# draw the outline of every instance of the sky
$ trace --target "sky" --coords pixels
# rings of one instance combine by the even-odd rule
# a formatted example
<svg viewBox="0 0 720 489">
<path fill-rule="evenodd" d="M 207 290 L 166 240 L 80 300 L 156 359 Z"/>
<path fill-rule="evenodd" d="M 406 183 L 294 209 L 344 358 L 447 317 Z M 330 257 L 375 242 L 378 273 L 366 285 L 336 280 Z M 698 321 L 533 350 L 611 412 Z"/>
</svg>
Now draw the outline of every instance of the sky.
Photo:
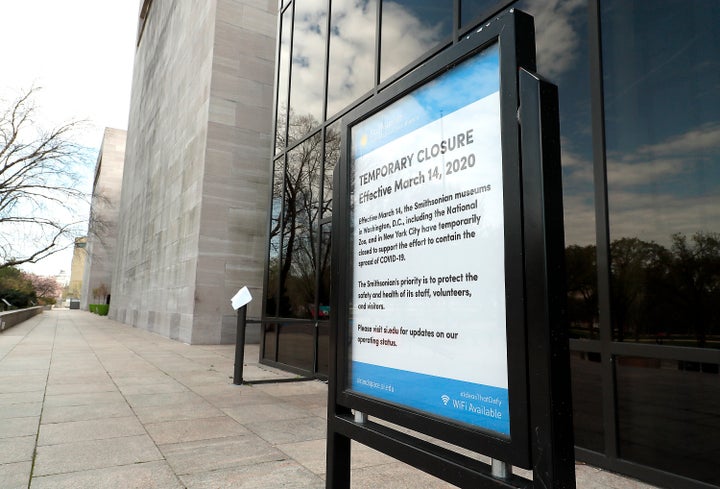
<svg viewBox="0 0 720 489">
<path fill-rule="evenodd" d="M 88 122 L 85 129 L 77 137 L 78 142 L 98 152 L 105 127 L 127 129 L 127 122 L 140 0 L 0 0 L 0 45 L 2 49 L 2 65 L 0 69 L 0 100 L 13 100 L 21 93 L 32 87 L 40 87 L 34 102 L 38 108 L 37 123 L 47 128 L 73 120 L 84 120 Z M 63 269 L 69 274 L 72 256 L 71 249 L 39 262 L 22 268 L 40 275 L 56 275 Z M 90 175 L 87 184 L 89 193 L 92 179 Z"/>
</svg>

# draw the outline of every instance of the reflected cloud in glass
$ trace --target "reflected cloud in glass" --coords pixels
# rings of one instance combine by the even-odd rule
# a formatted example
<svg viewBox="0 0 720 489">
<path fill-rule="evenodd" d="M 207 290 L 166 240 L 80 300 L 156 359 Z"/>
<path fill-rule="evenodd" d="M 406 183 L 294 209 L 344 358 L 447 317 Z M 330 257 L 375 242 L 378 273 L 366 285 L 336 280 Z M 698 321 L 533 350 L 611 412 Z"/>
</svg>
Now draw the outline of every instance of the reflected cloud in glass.
<svg viewBox="0 0 720 489">
<path fill-rule="evenodd" d="M 395 0 L 393 1 L 383 1 L 382 8 L 381 31 L 381 48 L 380 75 L 381 81 L 386 79 L 423 54 L 436 46 L 443 40 L 449 40 L 452 34 L 453 0 Z"/>
<path fill-rule="evenodd" d="M 669 0 L 654 2 L 607 0 L 601 3 L 602 10 L 608 197 L 611 239 L 613 338 L 618 341 L 655 341 L 667 344 L 720 349 L 720 232 L 720 51 L 720 35 L 716 27 L 720 21 L 720 3 L 700 0 L 691 3 Z"/>
<path fill-rule="evenodd" d="M 305 0 L 295 3 L 295 14 L 293 40 L 290 98 L 290 124 L 296 116 L 315 121 L 312 127 L 317 127 L 322 119 L 322 106 L 324 91 L 324 71 L 328 6 L 327 0 Z M 302 136 L 291 131 L 289 138 L 289 145 L 295 142 L 294 136 Z"/>
<path fill-rule="evenodd" d="M 372 88 L 375 82 L 375 55 L 377 0 L 335 0 L 332 4 L 329 55 L 327 115 L 330 117 Z"/>
<path fill-rule="evenodd" d="M 282 17 L 279 60 L 277 90 L 278 98 L 276 106 L 277 108 L 276 118 L 275 153 L 277 154 L 285 148 L 286 141 L 288 97 L 290 62 L 290 53 L 292 26 L 291 22 L 292 18 L 292 8 L 288 8 L 284 13 Z"/>
<path fill-rule="evenodd" d="M 602 3 L 603 48 L 606 112 L 606 142 L 608 154 L 608 196 L 612 238 L 633 237 L 669 246 L 673 233 L 715 232 L 720 229 L 720 38 L 716 27 L 720 19 L 720 3 L 707 1 L 685 2 L 665 0 L 662 5 L 637 1 L 630 2 L 611 0 Z"/>
</svg>

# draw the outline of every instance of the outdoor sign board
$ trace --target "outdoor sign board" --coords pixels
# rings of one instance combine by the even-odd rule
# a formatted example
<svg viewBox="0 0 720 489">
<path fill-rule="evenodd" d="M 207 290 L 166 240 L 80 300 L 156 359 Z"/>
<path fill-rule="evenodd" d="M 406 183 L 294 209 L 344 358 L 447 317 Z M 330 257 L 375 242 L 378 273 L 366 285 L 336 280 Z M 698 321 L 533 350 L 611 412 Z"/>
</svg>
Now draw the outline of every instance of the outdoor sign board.
<svg viewBox="0 0 720 489">
<path fill-rule="evenodd" d="M 347 382 L 351 391 L 482 429 L 508 439 L 510 435 L 506 325 L 505 249 L 498 46 L 496 42 L 350 128 L 350 221 L 352 225 L 352 308 L 349 314 L 351 355 Z"/>
<path fill-rule="evenodd" d="M 342 119 L 343 155 L 335 170 L 333 222 L 333 317 L 328 424 L 328 488 L 333 486 L 338 466 L 346 467 L 347 439 L 354 438 L 400 458 L 420 442 L 363 420 L 367 414 L 518 466 L 532 467 L 530 390 L 528 382 L 528 304 L 538 302 L 526 292 L 527 261 L 524 247 L 528 239 L 523 196 L 529 186 L 520 161 L 523 153 L 518 117 L 520 103 L 519 70 L 534 69 L 534 37 L 531 17 L 511 10 L 384 90 Z M 413 464 L 431 451 L 428 446 L 406 459 Z M 424 470 L 443 472 L 430 456 Z M 454 459 L 454 454 L 437 450 L 439 461 Z M 354 424 L 349 419 L 350 409 L 362 414 Z"/>
</svg>

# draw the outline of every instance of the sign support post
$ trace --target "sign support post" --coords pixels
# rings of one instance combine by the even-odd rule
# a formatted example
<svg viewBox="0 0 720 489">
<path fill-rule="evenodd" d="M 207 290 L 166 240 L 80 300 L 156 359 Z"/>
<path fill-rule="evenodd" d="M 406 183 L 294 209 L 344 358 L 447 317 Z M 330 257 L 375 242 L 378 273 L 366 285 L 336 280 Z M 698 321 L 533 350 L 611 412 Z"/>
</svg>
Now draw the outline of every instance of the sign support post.
<svg viewBox="0 0 720 489">
<path fill-rule="evenodd" d="M 232 307 L 237 310 L 236 342 L 235 349 L 235 360 L 234 367 L 233 384 L 238 385 L 242 385 L 243 381 L 244 352 L 246 328 L 247 308 L 247 304 L 253 299 L 247 287 L 242 287 L 231 300 Z"/>
<path fill-rule="evenodd" d="M 558 97 L 557 86 L 524 69 L 520 69 L 519 80 L 521 102 L 519 114 L 522 131 L 522 148 L 524 192 L 524 223 L 526 237 L 526 265 L 527 287 L 539 292 L 528 297 L 528 340 L 533 346 L 528 356 L 531 424 L 533 428 L 533 471 L 538 487 L 575 488 L 573 427 L 570 388 L 570 369 L 568 341 L 565 328 L 566 290 L 565 284 L 563 214 L 561 173 L 560 160 Z"/>
</svg>

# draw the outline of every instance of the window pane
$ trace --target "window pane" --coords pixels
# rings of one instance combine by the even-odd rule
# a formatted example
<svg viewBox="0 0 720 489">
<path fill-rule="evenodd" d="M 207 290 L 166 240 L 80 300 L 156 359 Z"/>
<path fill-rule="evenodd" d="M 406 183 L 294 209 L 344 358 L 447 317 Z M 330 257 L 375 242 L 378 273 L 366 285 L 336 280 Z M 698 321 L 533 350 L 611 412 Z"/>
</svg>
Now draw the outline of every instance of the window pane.
<svg viewBox="0 0 720 489">
<path fill-rule="evenodd" d="M 332 217 L 332 206 L 334 169 L 340 158 L 341 142 L 340 123 L 337 122 L 332 125 L 327 127 L 325 139 L 325 160 L 323 178 L 323 213 L 322 217 L 325 222 Z"/>
<path fill-rule="evenodd" d="M 271 218 L 270 240 L 269 241 L 270 245 L 268 263 L 267 291 L 266 297 L 265 308 L 266 316 L 272 317 L 276 317 L 278 313 L 279 277 L 280 266 L 281 238 L 281 222 L 283 198 L 283 185 L 284 163 L 283 159 L 279 159 L 274 162 L 272 189 Z"/>
<path fill-rule="evenodd" d="M 716 485 L 720 484 L 720 471 L 717 466 L 720 455 L 720 379 L 718 372 L 718 364 L 703 364 L 646 358 L 618 357 L 617 361 L 618 431 L 620 456 L 625 459 Z"/>
<path fill-rule="evenodd" d="M 312 318 L 315 305 L 315 298 L 317 239 L 320 210 L 320 194 L 322 162 L 322 150 L 320 133 L 316 133 L 287 154 L 284 187 L 283 238 L 282 242 L 283 258 L 279 274 L 281 291 L 280 306 L 281 317 Z"/>
<path fill-rule="evenodd" d="M 291 29 L 292 8 L 288 8 L 284 13 L 282 17 L 282 29 L 280 45 L 278 76 L 278 93 L 276 120 L 275 151 L 276 154 L 284 149 L 287 143 L 286 138 L 287 120 L 289 76 L 290 57 Z"/>
<path fill-rule="evenodd" d="M 317 373 L 325 375 L 329 375 L 329 331 L 330 323 L 327 321 L 323 321 L 318 324 L 318 364 Z"/>
<path fill-rule="evenodd" d="M 468 27 L 475 21 L 480 21 L 485 20 L 486 16 L 494 13 L 502 7 L 502 5 L 511 2 L 505 1 L 506 2 L 495 0 L 461 0 L 460 23 L 463 28 Z"/>
<path fill-rule="evenodd" d="M 377 4 L 377 0 L 368 0 L 360 2 L 353 0 L 333 0 L 331 10 L 330 49 L 329 57 L 327 115 L 330 117 L 374 87 Z"/>
<path fill-rule="evenodd" d="M 314 325 L 306 323 L 285 323 L 278 325 L 278 362 L 286 364 L 312 372 L 314 359 Z"/>
<path fill-rule="evenodd" d="M 339 159 L 340 141 L 339 122 L 326 129 L 325 152 L 325 164 L 323 176 L 323 189 L 322 222 L 320 230 L 320 251 L 318 264 L 319 278 L 319 285 L 318 296 L 320 308 L 318 318 L 328 320 L 330 314 L 331 272 L 331 232 L 333 181 L 334 168 Z"/>
<path fill-rule="evenodd" d="M 574 432 L 575 445 L 602 453 L 604 449 L 604 443 L 602 397 L 602 378 L 600 358 L 600 353 L 572 351 L 571 356 L 571 370 Z"/>
<path fill-rule="evenodd" d="M 611 243 L 613 333 L 616 340 L 715 348 L 720 346 L 720 112 L 720 3 L 710 0 L 685 1 L 667 0 L 653 2 L 609 0 L 602 2 L 603 51 L 605 98 L 608 195 Z"/>
<path fill-rule="evenodd" d="M 534 0 L 517 1 L 513 6 L 535 17 L 537 52 L 537 68 L 539 73 L 558 85 L 560 117 L 567 282 L 568 290 L 568 316 L 571 337 L 599 339 L 597 289 L 595 215 L 590 103 L 589 59 L 587 20 L 588 7 L 586 2 L 541 2 Z"/>
<path fill-rule="evenodd" d="M 381 32 L 381 81 L 386 79 L 425 53 L 438 45 L 440 41 L 449 40 L 452 34 L 453 0 L 383 0 L 382 7 Z"/>
<path fill-rule="evenodd" d="M 277 361 L 277 350 L 276 346 L 277 330 L 277 325 L 272 323 L 268 324 L 263 324 L 262 328 L 264 337 L 264 349 L 262 353 L 262 358 L 266 360 L 273 361 Z"/>
<path fill-rule="evenodd" d="M 293 143 L 318 126 L 322 119 L 322 105 L 324 98 L 324 70 L 325 62 L 327 21 L 328 9 L 326 0 L 306 1 L 295 2 L 295 12 L 292 59 L 290 107 L 290 119 L 289 144 Z"/>
</svg>

